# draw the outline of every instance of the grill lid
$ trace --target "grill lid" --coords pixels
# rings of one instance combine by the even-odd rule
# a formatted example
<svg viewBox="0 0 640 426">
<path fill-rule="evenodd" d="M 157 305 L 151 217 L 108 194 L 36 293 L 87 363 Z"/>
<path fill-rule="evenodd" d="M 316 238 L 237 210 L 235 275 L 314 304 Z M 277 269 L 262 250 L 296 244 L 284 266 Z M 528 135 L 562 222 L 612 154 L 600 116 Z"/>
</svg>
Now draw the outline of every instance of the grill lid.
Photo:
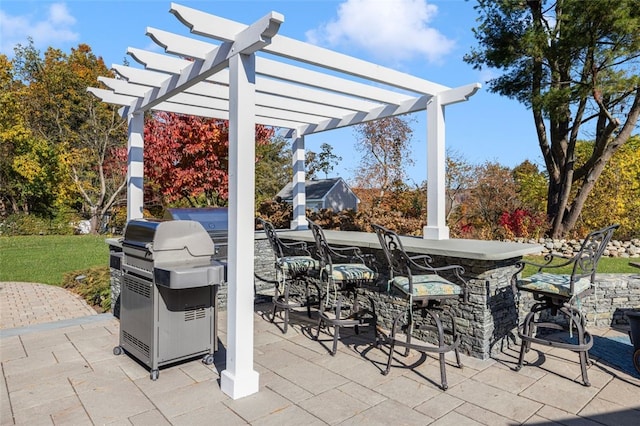
<svg viewBox="0 0 640 426">
<path fill-rule="evenodd" d="M 169 257 L 177 261 L 191 258 L 211 257 L 215 252 L 214 244 L 206 231 L 199 222 L 191 220 L 171 220 L 165 221 L 139 219 L 129 221 L 126 227 L 122 246 L 132 246 L 146 249 L 153 253 L 154 261 L 160 261 L 159 257 Z M 170 252 L 165 256 L 161 254 L 165 252 Z"/>
</svg>

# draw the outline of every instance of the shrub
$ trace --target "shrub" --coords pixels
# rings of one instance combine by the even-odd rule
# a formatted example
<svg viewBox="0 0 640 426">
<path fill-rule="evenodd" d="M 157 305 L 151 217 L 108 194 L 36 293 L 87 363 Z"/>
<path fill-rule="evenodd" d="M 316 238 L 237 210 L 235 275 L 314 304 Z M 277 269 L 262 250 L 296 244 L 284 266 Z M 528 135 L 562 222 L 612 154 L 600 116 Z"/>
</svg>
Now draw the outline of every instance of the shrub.
<svg viewBox="0 0 640 426">
<path fill-rule="evenodd" d="M 1 234 L 6 236 L 29 235 L 44 235 L 49 234 L 49 220 L 30 214 L 12 214 L 5 219 L 0 226 L 0 230 Z"/>
<path fill-rule="evenodd" d="M 110 311 L 111 305 L 110 270 L 108 266 L 100 266 L 82 270 L 74 271 L 65 274 L 63 278 L 63 287 L 82 297 L 88 304 L 105 312 Z"/>
<path fill-rule="evenodd" d="M 288 229 L 290 226 L 290 221 L 292 220 L 293 210 L 292 206 L 285 202 L 278 202 L 274 200 L 268 200 L 261 203 L 258 208 L 258 212 L 259 216 L 271 222 L 276 229 Z"/>
<path fill-rule="evenodd" d="M 34 214 L 20 213 L 9 215 L 4 221 L 0 222 L 0 235 L 7 236 L 30 235 L 70 235 L 74 234 L 76 225 L 81 219 L 75 212 L 67 211 L 61 211 L 51 218 L 45 218 Z"/>
<path fill-rule="evenodd" d="M 545 214 L 540 212 L 534 213 L 524 209 L 518 208 L 511 212 L 503 212 L 499 219 L 499 223 L 503 229 L 505 234 L 504 237 L 510 239 L 515 237 L 532 238 L 538 238 L 544 235 L 547 226 L 547 222 Z"/>
</svg>

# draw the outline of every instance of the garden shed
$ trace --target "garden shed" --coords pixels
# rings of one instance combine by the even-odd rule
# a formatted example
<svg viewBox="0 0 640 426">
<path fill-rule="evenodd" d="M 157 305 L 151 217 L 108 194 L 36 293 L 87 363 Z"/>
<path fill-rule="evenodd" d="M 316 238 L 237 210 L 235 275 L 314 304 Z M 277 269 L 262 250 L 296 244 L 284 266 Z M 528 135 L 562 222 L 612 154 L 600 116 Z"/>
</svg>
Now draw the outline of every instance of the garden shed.
<svg viewBox="0 0 640 426">
<path fill-rule="evenodd" d="M 221 390 L 235 399 L 258 392 L 260 376 L 253 366 L 253 320 L 255 161 L 255 124 L 262 124 L 286 130 L 286 135 L 292 142 L 294 205 L 292 228 L 306 227 L 305 208 L 305 135 L 336 129 L 386 117 L 425 111 L 427 118 L 427 197 L 429 201 L 425 238 L 448 239 L 445 211 L 445 106 L 468 100 L 480 89 L 479 82 L 453 88 L 277 34 L 285 18 L 280 13 L 270 12 L 250 25 L 233 21 L 195 9 L 172 3 L 169 10 L 196 38 L 147 27 L 146 33 L 166 54 L 131 47 L 126 51 L 138 65 L 112 65 L 117 77 L 99 77 L 102 86 L 87 89 L 104 102 L 123 106 L 119 113 L 128 120 L 127 214 L 129 220 L 143 217 L 143 181 L 144 117 L 146 112 L 156 110 L 229 120 L 229 210 L 227 280 L 229 284 L 227 319 L 226 369 L 220 375 Z"/>
<path fill-rule="evenodd" d="M 360 200 L 341 177 L 333 178 L 310 180 L 305 181 L 305 188 L 306 208 L 315 211 L 323 209 L 330 209 L 336 212 L 348 209 L 357 210 Z M 294 198 L 293 187 L 292 183 L 289 183 L 276 195 L 276 199 L 293 205 Z"/>
</svg>

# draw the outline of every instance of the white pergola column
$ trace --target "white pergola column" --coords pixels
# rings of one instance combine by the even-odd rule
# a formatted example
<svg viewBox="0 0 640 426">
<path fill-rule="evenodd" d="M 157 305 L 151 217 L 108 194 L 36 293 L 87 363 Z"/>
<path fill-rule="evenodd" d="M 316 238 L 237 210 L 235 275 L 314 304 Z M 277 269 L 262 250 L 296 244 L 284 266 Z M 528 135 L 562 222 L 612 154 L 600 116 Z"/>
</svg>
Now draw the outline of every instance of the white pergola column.
<svg viewBox="0 0 640 426">
<path fill-rule="evenodd" d="M 423 238 L 440 240 L 449 238 L 449 229 L 446 225 L 445 203 L 446 195 L 446 161 L 445 138 L 445 106 L 466 101 L 480 89 L 481 85 L 477 82 L 469 85 L 443 91 L 433 96 L 427 104 L 427 186 L 427 226 L 423 228 Z"/>
<path fill-rule="evenodd" d="M 229 207 L 228 261 L 227 348 L 226 368 L 221 374 L 221 390 L 235 400 L 259 391 L 259 374 L 253 369 L 254 317 L 254 210 L 255 188 L 255 55 L 237 54 L 230 57 L 229 64 Z"/>
<path fill-rule="evenodd" d="M 440 96 L 436 95 L 432 97 L 427 106 L 427 225 L 423 229 L 423 238 L 440 240 L 449 238 L 449 229 L 446 224 L 445 204 L 446 188 L 446 179 L 445 120 L 445 107 L 442 103 Z"/>
<path fill-rule="evenodd" d="M 305 183 L 306 179 L 305 160 L 305 145 L 304 136 L 296 136 L 292 145 L 292 160 L 293 176 L 292 185 L 293 207 L 293 215 L 291 225 L 291 229 L 297 230 L 304 229 L 308 229 L 308 224 L 306 218 L 306 192 Z"/>
<path fill-rule="evenodd" d="M 144 201 L 143 192 L 144 168 L 143 161 L 144 137 L 144 112 L 139 112 L 128 115 L 128 141 L 127 172 L 127 221 L 134 219 L 138 219 L 143 217 L 143 205 Z"/>
</svg>

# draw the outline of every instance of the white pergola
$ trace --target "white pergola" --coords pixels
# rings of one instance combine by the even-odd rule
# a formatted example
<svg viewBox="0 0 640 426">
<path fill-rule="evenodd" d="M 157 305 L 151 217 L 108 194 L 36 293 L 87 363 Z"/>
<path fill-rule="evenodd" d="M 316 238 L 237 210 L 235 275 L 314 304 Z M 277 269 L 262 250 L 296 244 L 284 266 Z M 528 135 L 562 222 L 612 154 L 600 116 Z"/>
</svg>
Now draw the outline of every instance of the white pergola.
<svg viewBox="0 0 640 426">
<path fill-rule="evenodd" d="M 112 65 L 119 78 L 99 77 L 109 89 L 91 88 L 87 89 L 105 102 L 123 106 L 120 112 L 129 124 L 127 188 L 127 220 L 142 218 L 143 200 L 143 116 L 148 109 L 229 120 L 229 194 L 227 364 L 221 375 L 221 389 L 235 399 L 258 392 L 258 374 L 253 368 L 253 261 L 254 248 L 255 148 L 255 124 L 261 124 L 287 130 L 292 143 L 294 203 L 293 229 L 306 228 L 305 209 L 305 136 L 382 118 L 422 111 L 427 113 L 427 182 L 428 216 L 423 238 L 447 239 L 449 235 L 445 220 L 445 129 L 444 110 L 447 105 L 468 100 L 481 86 L 477 83 L 451 88 L 339 53 L 279 35 L 278 31 L 285 17 L 273 11 L 249 26 L 171 2 L 170 12 L 193 33 L 212 42 L 147 27 L 146 34 L 168 54 L 163 54 L 132 48 L 126 52 L 145 68 Z"/>
</svg>

